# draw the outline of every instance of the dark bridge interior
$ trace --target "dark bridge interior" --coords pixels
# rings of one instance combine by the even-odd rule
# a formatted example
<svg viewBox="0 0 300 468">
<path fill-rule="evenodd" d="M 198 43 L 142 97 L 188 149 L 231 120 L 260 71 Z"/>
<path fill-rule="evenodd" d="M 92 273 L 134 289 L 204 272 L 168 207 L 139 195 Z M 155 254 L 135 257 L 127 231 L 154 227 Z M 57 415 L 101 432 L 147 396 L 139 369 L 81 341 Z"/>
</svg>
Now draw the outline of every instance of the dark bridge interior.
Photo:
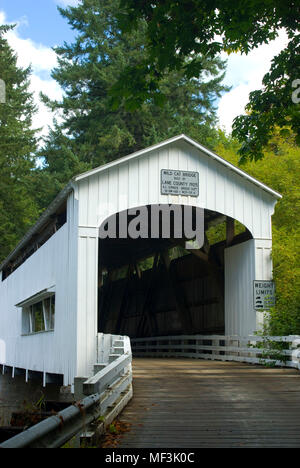
<svg viewBox="0 0 300 468">
<path fill-rule="evenodd" d="M 127 335 L 131 338 L 168 335 L 224 333 L 224 248 L 246 241 L 251 238 L 250 232 L 232 219 L 218 213 L 205 210 L 205 242 L 201 249 L 186 250 L 185 239 L 164 238 L 154 239 L 99 239 L 98 332 Z"/>
</svg>

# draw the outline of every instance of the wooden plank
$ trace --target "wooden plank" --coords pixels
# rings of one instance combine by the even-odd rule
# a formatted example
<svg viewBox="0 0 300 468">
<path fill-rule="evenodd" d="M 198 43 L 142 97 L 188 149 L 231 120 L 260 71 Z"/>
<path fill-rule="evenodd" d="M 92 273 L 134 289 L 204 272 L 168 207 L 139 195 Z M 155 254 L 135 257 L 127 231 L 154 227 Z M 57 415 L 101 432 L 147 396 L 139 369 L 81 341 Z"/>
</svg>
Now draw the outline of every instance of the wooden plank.
<svg viewBox="0 0 300 468">
<path fill-rule="evenodd" d="M 133 361 L 134 381 L 133 379 L 134 397 L 120 415 L 121 421 L 129 423 L 131 428 L 119 442 L 118 448 L 180 448 L 184 447 L 199 448 L 229 448 L 236 447 L 263 448 L 300 447 L 300 396 L 299 389 L 300 375 L 298 371 L 292 369 L 270 368 L 233 362 L 226 362 L 180 359 L 152 359 L 138 358 Z"/>
</svg>

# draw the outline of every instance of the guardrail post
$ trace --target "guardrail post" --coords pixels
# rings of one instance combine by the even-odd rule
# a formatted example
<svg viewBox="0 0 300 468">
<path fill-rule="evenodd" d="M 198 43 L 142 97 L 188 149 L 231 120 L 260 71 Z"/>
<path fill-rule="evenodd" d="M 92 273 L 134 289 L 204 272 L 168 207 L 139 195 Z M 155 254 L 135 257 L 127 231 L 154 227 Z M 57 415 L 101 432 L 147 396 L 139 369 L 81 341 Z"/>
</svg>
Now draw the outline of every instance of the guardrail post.
<svg viewBox="0 0 300 468">
<path fill-rule="evenodd" d="M 251 358 L 252 354 L 250 352 L 250 347 L 251 343 L 249 339 L 245 338 L 244 338 L 240 340 L 239 345 L 242 351 L 239 354 L 240 356 L 247 357 Z M 245 351 L 248 350 L 249 350 L 249 352 Z"/>
<path fill-rule="evenodd" d="M 200 347 L 202 344 L 202 340 L 200 339 L 196 339 L 196 345 L 195 343 L 196 350 L 196 354 L 198 355 L 202 353 L 202 351 Z"/>
<path fill-rule="evenodd" d="M 76 401 L 82 400 L 82 399 L 86 397 L 86 396 L 83 392 L 83 385 L 84 383 L 87 379 L 87 377 L 77 377 L 75 378 L 74 379 L 74 397 Z"/>
<path fill-rule="evenodd" d="M 292 340 L 291 350 L 292 348 L 292 360 L 295 361 L 296 365 L 297 365 L 299 370 L 300 370 L 300 338 L 299 338 Z"/>
<path fill-rule="evenodd" d="M 221 340 L 217 339 L 213 339 L 215 340 L 212 340 L 212 354 L 219 355 L 220 353 L 220 351 L 218 350 L 214 350 L 213 347 L 219 347 L 219 341 Z"/>
</svg>

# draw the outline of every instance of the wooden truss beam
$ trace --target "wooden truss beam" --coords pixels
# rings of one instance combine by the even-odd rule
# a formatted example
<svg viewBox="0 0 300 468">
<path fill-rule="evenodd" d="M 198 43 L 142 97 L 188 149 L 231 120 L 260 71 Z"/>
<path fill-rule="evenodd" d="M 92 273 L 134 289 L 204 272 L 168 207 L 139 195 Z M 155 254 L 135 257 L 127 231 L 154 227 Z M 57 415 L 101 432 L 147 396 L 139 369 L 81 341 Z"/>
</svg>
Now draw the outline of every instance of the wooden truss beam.
<svg viewBox="0 0 300 468">
<path fill-rule="evenodd" d="M 226 245 L 227 247 L 231 245 L 233 241 L 235 234 L 235 226 L 234 219 L 229 217 L 228 217 L 226 219 Z"/>
<path fill-rule="evenodd" d="M 115 326 L 116 334 L 121 334 L 122 325 L 125 313 L 129 306 L 130 300 L 129 293 L 128 289 L 131 278 L 132 271 L 133 269 L 132 265 L 128 265 L 126 277 L 126 281 L 125 282 L 119 309 L 116 324 Z"/>
<path fill-rule="evenodd" d="M 140 320 L 137 329 L 137 337 L 142 336 L 145 332 L 146 326 L 148 322 L 150 332 L 153 336 L 157 335 L 158 331 L 158 327 L 156 317 L 152 310 L 151 312 L 152 292 L 155 285 L 156 273 L 158 268 L 160 255 L 158 252 L 155 255 L 151 272 L 150 280 L 148 284 L 147 291 L 145 291 L 144 302 L 142 307 Z"/>
<path fill-rule="evenodd" d="M 185 294 L 183 288 L 177 278 L 174 269 L 171 268 L 171 262 L 168 251 L 164 251 L 162 254 L 162 259 L 165 266 L 167 272 L 170 285 L 172 290 L 177 312 L 181 321 L 182 325 L 183 332 L 186 333 L 191 334 L 193 329 L 192 319 L 190 311 L 186 304 Z"/>
</svg>

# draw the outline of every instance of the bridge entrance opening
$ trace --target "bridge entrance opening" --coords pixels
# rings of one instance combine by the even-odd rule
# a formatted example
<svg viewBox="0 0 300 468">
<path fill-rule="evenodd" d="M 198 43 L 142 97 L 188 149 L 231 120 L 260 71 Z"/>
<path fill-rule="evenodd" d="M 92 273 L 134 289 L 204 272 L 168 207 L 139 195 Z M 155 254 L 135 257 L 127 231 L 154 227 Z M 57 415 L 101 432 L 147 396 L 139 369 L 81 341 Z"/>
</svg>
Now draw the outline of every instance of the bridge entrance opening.
<svg viewBox="0 0 300 468">
<path fill-rule="evenodd" d="M 144 238 L 120 238 L 119 233 L 120 213 L 117 218 L 116 238 L 99 238 L 98 332 L 125 335 L 134 338 L 189 334 L 225 334 L 224 279 L 224 249 L 252 239 L 251 233 L 242 225 L 233 219 L 216 212 L 204 209 L 204 242 L 200 248 L 192 248 L 185 237 L 180 238 L 175 234 L 174 217 L 171 216 L 170 237 L 162 236 L 161 225 L 158 238 L 151 238 L 151 222 L 149 218 L 149 235 Z M 197 213 L 193 207 L 193 226 Z M 128 215 L 128 226 L 132 218 Z"/>
</svg>

